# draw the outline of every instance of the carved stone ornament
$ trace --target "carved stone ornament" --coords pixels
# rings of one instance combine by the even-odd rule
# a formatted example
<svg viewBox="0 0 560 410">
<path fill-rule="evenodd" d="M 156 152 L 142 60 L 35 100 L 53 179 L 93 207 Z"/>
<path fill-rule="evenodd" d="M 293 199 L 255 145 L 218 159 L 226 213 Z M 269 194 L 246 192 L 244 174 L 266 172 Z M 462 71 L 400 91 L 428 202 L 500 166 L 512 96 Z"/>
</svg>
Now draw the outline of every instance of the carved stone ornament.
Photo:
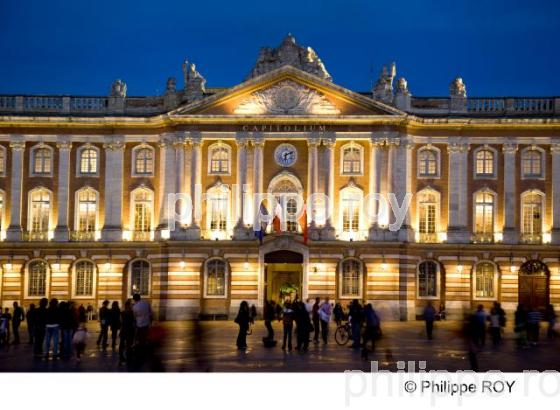
<svg viewBox="0 0 560 410">
<path fill-rule="evenodd" d="M 285 115 L 299 115 L 312 114 L 335 115 L 340 114 L 340 110 L 335 107 L 324 95 L 314 90 L 294 82 L 286 80 L 279 83 L 267 89 L 255 92 L 241 102 L 234 111 L 235 114 L 246 114 L 257 115 L 262 114 Z"/>
</svg>

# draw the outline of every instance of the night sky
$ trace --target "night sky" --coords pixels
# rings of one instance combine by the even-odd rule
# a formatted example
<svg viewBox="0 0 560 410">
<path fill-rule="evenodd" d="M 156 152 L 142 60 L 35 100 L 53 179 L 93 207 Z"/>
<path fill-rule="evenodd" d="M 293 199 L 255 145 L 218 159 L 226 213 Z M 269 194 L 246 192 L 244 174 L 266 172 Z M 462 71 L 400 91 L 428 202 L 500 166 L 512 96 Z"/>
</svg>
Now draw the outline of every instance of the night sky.
<svg viewBox="0 0 560 410">
<path fill-rule="evenodd" d="M 0 0 L 0 93 L 106 95 L 114 78 L 121 78 L 128 84 L 128 95 L 147 95 L 162 94 L 167 76 L 176 76 L 178 87 L 182 88 L 181 63 L 186 58 L 196 63 L 198 70 L 207 78 L 207 87 L 231 86 L 240 83 L 253 66 L 261 46 L 277 46 L 288 32 L 292 33 L 300 44 L 314 48 L 337 84 L 359 91 L 368 91 L 383 65 L 396 60 L 397 75 L 406 77 L 412 94 L 419 96 L 448 95 L 448 83 L 457 75 L 463 76 L 469 96 L 543 96 L 560 95 L 560 2 L 556 0 L 544 1 L 490 0 L 402 1 L 346 0 L 342 1 L 296 0 L 267 2 L 263 0 L 239 1 L 185 0 L 181 1 L 67 0 Z"/>
</svg>

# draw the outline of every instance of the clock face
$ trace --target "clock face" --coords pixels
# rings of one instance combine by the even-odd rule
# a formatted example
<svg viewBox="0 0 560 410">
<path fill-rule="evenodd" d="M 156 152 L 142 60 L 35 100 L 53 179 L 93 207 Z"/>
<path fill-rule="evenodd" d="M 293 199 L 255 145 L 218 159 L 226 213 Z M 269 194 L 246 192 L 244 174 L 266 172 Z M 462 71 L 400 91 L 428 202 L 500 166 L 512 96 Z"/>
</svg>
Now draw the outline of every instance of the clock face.
<svg viewBox="0 0 560 410">
<path fill-rule="evenodd" d="M 275 150 L 274 155 L 276 161 L 278 165 L 285 167 L 291 166 L 296 162 L 297 158 L 297 151 L 295 147 L 291 144 L 283 143 L 278 146 Z"/>
</svg>

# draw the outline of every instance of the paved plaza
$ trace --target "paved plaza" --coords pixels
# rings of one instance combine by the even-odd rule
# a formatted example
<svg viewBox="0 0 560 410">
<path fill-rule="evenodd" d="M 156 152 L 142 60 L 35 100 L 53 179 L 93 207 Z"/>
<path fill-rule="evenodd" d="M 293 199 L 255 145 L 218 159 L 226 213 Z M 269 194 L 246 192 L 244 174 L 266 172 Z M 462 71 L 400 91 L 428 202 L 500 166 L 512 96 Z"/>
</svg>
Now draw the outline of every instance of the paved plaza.
<svg viewBox="0 0 560 410">
<path fill-rule="evenodd" d="M 362 359 L 359 351 L 337 345 L 334 340 L 334 324 L 331 328 L 331 339 L 328 345 L 311 343 L 308 353 L 283 352 L 279 346 L 269 349 L 263 347 L 261 340 L 265 333 L 263 321 L 256 322 L 251 335 L 247 337 L 249 347 L 246 352 L 239 352 L 235 346 L 237 327 L 232 321 L 208 321 L 200 322 L 162 322 L 161 327 L 165 333 L 164 343 L 156 352 L 157 366 L 143 367 L 145 371 L 158 370 L 192 372 L 341 372 L 345 370 L 370 370 L 371 363 Z M 462 336 L 460 322 L 436 322 L 435 340 L 426 340 L 422 322 L 387 322 L 383 324 L 383 337 L 369 359 L 378 361 L 382 369 L 397 370 L 397 361 L 427 361 L 427 370 L 470 370 L 466 344 Z M 74 359 L 43 360 L 33 358 L 31 345 L 23 344 L 0 351 L 0 372 L 47 372 L 51 371 L 66 372 L 123 372 L 131 369 L 118 364 L 118 354 L 109 348 L 106 352 L 99 350 L 96 345 L 98 323 L 93 322 L 88 326 L 92 330 L 84 358 L 80 364 Z M 480 370 L 521 371 L 525 369 L 538 370 L 560 370 L 560 340 L 543 340 L 538 346 L 520 350 L 516 349 L 511 328 L 507 328 L 504 342 L 497 348 L 492 347 L 489 338 L 486 346 L 477 354 Z M 281 322 L 274 322 L 275 338 L 281 337 Z M 26 340 L 26 329 L 22 328 L 22 339 Z"/>
</svg>

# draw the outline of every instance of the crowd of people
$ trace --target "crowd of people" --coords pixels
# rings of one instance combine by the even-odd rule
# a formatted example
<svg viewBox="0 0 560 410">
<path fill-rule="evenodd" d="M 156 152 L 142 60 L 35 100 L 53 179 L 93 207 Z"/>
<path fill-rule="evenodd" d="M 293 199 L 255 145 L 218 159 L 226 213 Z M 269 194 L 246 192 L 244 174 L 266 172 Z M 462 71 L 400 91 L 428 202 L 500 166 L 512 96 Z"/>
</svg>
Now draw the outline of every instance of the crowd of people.
<svg viewBox="0 0 560 410">
<path fill-rule="evenodd" d="M 69 358 L 75 354 L 76 360 L 80 361 L 85 351 L 89 334 L 87 325 L 93 318 L 93 308 L 89 306 L 78 305 L 71 301 L 59 301 L 55 298 L 50 300 L 43 298 L 36 307 L 32 302 L 26 312 L 14 301 L 12 313 L 6 307 L 0 318 L 0 345 L 20 344 L 20 324 L 27 321 L 28 343 L 33 346 L 33 353 L 36 358 L 50 359 Z M 97 346 L 105 352 L 109 346 L 109 330 L 111 333 L 111 346 L 114 352 L 118 350 L 120 365 L 131 361 L 134 352 L 140 352 L 147 342 L 149 328 L 152 321 L 152 311 L 149 303 L 141 299 L 140 295 L 135 294 L 132 299 L 127 299 L 122 310 L 118 301 L 114 301 L 109 309 L 109 301 L 105 300 L 99 310 L 98 316 L 100 331 L 97 341 Z"/>
</svg>

